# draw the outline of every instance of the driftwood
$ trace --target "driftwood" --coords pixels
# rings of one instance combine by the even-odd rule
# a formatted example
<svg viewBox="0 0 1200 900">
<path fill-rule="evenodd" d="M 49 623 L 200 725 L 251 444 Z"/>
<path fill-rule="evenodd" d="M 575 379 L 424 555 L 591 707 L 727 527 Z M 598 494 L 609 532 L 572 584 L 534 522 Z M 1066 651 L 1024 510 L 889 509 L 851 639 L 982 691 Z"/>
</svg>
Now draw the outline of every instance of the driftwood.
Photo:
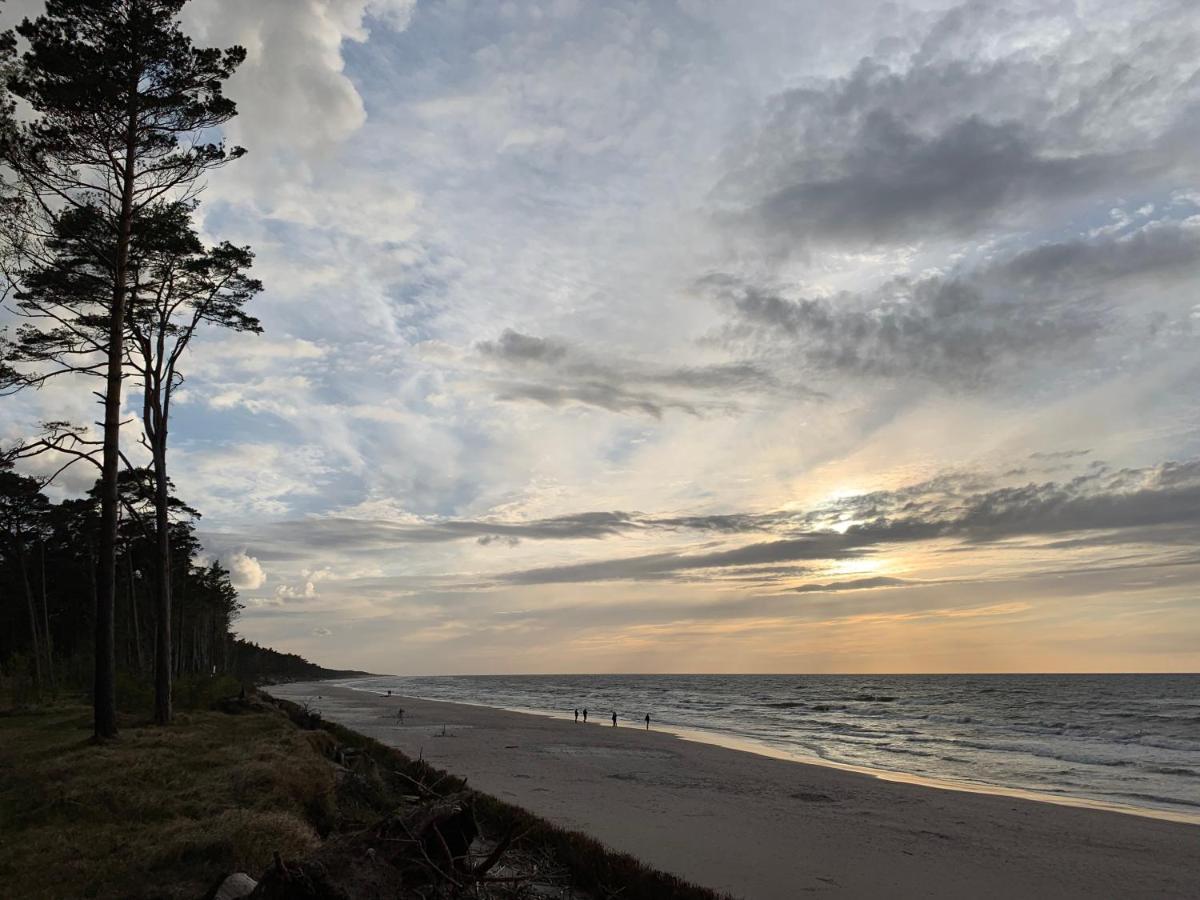
<svg viewBox="0 0 1200 900">
<path fill-rule="evenodd" d="M 286 861 L 278 857 L 250 896 L 254 900 L 358 900 L 366 899 L 421 896 L 421 888 L 456 890 L 479 879 L 469 851 L 479 834 L 470 793 L 462 792 L 401 810 L 363 831 L 330 840 L 307 859 Z"/>
<path fill-rule="evenodd" d="M 470 848 L 480 831 L 475 820 L 472 798 L 467 791 L 432 800 L 387 818 L 370 830 L 382 853 L 395 864 L 406 866 L 414 862 L 433 868 L 436 874 L 453 881 L 455 873 L 459 873 Z"/>
</svg>

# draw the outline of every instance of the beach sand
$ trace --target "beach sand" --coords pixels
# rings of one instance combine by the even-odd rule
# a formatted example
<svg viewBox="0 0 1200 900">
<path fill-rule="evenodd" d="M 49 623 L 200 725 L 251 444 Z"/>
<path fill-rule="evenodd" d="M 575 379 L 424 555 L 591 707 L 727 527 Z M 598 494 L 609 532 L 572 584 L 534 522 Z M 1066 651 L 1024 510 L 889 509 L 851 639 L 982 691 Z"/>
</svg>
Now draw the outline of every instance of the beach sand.
<svg viewBox="0 0 1200 900">
<path fill-rule="evenodd" d="M 590 724 L 475 706 L 381 696 L 322 683 L 272 686 L 268 692 L 297 702 L 313 699 L 323 716 L 468 779 L 471 786 L 522 807 L 564 827 L 584 832 L 653 866 L 717 890 L 753 900 L 780 900 L 805 896 L 917 898 L 1107 898 L 1200 896 L 1200 826 L 1003 796 L 938 789 L 690 741 L 628 721 L 613 729 L 604 710 L 592 710 Z M 405 710 L 405 724 L 394 721 L 397 707 Z"/>
</svg>

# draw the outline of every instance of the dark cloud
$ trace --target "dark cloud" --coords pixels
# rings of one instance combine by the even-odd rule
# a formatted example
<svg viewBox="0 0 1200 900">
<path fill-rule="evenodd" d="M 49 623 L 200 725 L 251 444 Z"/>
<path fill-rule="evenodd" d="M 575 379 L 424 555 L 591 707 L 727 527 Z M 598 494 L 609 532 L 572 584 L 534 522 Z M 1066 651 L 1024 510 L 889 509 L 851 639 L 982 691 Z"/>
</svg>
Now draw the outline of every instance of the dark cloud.
<svg viewBox="0 0 1200 900">
<path fill-rule="evenodd" d="M 505 574 L 500 580 L 514 584 L 544 584 L 617 580 L 659 580 L 678 577 L 681 573 L 730 567 L 751 566 L 805 560 L 825 560 L 851 558 L 861 554 L 853 539 L 834 533 L 809 534 L 800 538 L 762 542 L 731 549 L 689 554 L 671 552 L 559 566 L 538 568 Z"/>
<path fill-rule="evenodd" d="M 497 384 L 495 396 L 500 400 L 530 400 L 553 408 L 575 403 L 617 413 L 639 413 L 660 420 L 666 410 L 674 410 L 695 416 L 701 416 L 707 413 L 727 413 L 737 411 L 738 405 L 726 402 L 717 403 L 685 400 L 647 391 L 631 391 L 615 384 L 595 380 L 566 384 L 550 384 L 526 382 Z"/>
<path fill-rule="evenodd" d="M 1131 234 L 1104 237 L 1097 240 L 1079 240 L 1048 243 L 1015 255 L 1007 261 L 986 270 L 986 277 L 996 283 L 1027 288 L 1039 292 L 1062 290 L 1074 291 L 1095 285 L 1115 285 L 1125 280 L 1146 277 L 1156 280 L 1175 279 L 1192 275 L 1200 258 L 1200 228 L 1179 222 L 1159 221 Z"/>
<path fill-rule="evenodd" d="M 796 593 L 828 593 L 914 585 L 924 583 L 885 576 L 854 579 L 840 582 L 804 584 L 791 590 Z"/>
<path fill-rule="evenodd" d="M 409 522 L 329 516 L 264 524 L 252 534 L 208 532 L 201 535 L 207 547 L 257 548 L 253 556 L 265 560 L 288 560 L 308 558 L 312 551 L 327 549 L 356 552 L 393 548 L 411 544 L 443 543 L 471 539 L 484 546 L 495 544 L 514 546 L 522 540 L 596 540 L 639 531 L 687 531 L 731 534 L 770 530 L 786 518 L 783 514 L 736 514 L 697 516 L 655 517 L 619 511 L 596 511 L 517 522 L 478 520 L 435 520 Z"/>
<path fill-rule="evenodd" d="M 1193 534 L 1200 529 L 1200 459 L 1140 469 L 1109 471 L 1096 468 L 1067 481 L 978 489 L 984 476 L 964 474 L 949 475 L 902 489 L 846 498 L 803 515 L 778 513 L 756 521 L 773 520 L 779 531 L 792 534 L 788 539 L 759 542 L 736 548 L 695 553 L 671 552 L 519 571 L 502 576 L 501 582 L 532 584 L 619 580 L 662 580 L 710 569 L 747 569 L 794 562 L 832 561 L 865 555 L 891 545 L 933 540 L 953 540 L 977 545 L 1010 539 L 1106 532 L 1123 536 L 1112 543 L 1139 544 L 1151 539 L 1150 529 L 1183 528 Z M 855 519 L 841 534 L 819 524 Z M 836 584 L 801 586 L 800 592 L 839 589 Z M 861 588 L 893 585 L 861 579 Z M 797 574 L 794 567 L 774 574 L 783 579 Z M 772 573 L 754 572 L 771 582 Z"/>
<path fill-rule="evenodd" d="M 767 355 L 783 355 L 806 371 L 887 378 L 921 377 L 949 387 L 978 386 L 1008 371 L 1022 374 L 1031 365 L 1051 361 L 1060 368 L 1073 354 L 1095 349 L 1102 338 L 1117 337 L 1128 344 L 1152 338 L 1158 318 L 1145 312 L 1140 321 L 1120 312 L 1122 292 L 1192 275 L 1200 268 L 1200 228 L 1180 223 L 1163 223 L 1126 235 L 1107 235 L 1046 245 L 971 269 L 917 279 L 895 278 L 872 291 L 817 298 L 787 295 L 777 289 L 757 286 L 729 276 L 713 275 L 699 281 L 698 287 L 725 305 L 732 317 L 722 336 L 730 348 Z M 1184 316 L 1194 299 L 1187 292 L 1173 292 L 1159 303 Z"/>
<path fill-rule="evenodd" d="M 441 543 L 473 538 L 484 544 L 499 542 L 509 544 L 522 539 L 547 540 L 598 539 L 611 536 L 639 527 L 633 516 L 619 512 L 588 512 L 517 523 L 470 520 L 451 520 L 410 523 L 331 516 L 266 524 L 252 534 L 234 533 L 206 533 L 203 537 L 206 547 L 236 547 L 255 546 L 255 557 L 266 560 L 304 558 L 313 552 L 325 549 L 348 552 L 368 552 L 416 544 Z"/>
<path fill-rule="evenodd" d="M 577 404 L 623 414 L 638 414 L 660 419 L 670 410 L 698 417 L 736 413 L 742 407 L 728 395 L 783 389 L 776 378 L 761 366 L 744 361 L 700 366 L 657 367 L 623 361 L 597 359 L 559 340 L 533 336 L 506 329 L 497 340 L 476 344 L 482 357 L 501 368 L 504 374 L 491 382 L 497 399 L 531 401 L 554 407 Z"/>
<path fill-rule="evenodd" d="M 1084 345 L 1103 331 L 1106 318 L 1073 303 L 1035 305 L 1022 297 L 998 298 L 965 280 L 936 277 L 914 281 L 897 278 L 872 295 L 844 295 L 831 299 L 791 299 L 747 285 L 731 293 L 734 319 L 725 336 L 732 344 L 749 341 L 781 345 L 804 370 L 886 378 L 917 377 L 932 379 L 948 387 L 977 385 L 1015 361 Z"/>
<path fill-rule="evenodd" d="M 821 178 L 818 172 L 800 173 L 802 180 L 778 189 L 762 199 L 750 214 L 771 234 L 788 234 L 805 241 L 861 241 L 872 244 L 912 240 L 932 234 L 970 235 L 984 226 L 999 209 L 1034 198 L 1044 201 L 1073 195 L 1111 181 L 1114 173 L 1129 161 L 1090 154 L 1064 158 L 1042 155 L 1017 122 L 990 123 L 974 116 L 948 125 L 943 132 L 930 136 L 919 134 L 886 110 L 872 110 L 849 136 L 847 154 L 841 159 L 833 177 Z"/>
<path fill-rule="evenodd" d="M 1026 25 L 1062 39 L 1053 52 L 1032 53 L 1026 40 L 1008 41 L 1015 16 L 1005 3 L 964 3 L 934 22 L 923 40 L 902 51 L 894 41 L 845 77 L 811 82 L 779 94 L 768 103 L 762 121 L 730 159 L 730 172 L 715 192 L 725 219 L 782 248 L 820 244 L 911 244 L 927 237 L 965 238 L 992 226 L 1018 223 L 1039 211 L 1168 189 L 1196 171 L 1194 147 L 1200 80 L 1195 78 L 1196 21 L 1176 3 L 1148 3 L 1110 32 L 1065 19 L 1054 5 L 1026 13 Z M 1131 53 L 1130 43 L 1148 49 Z"/>
<path fill-rule="evenodd" d="M 491 534 L 486 534 L 477 538 L 476 541 L 480 546 L 487 546 L 493 544 L 501 544 L 512 547 L 519 545 L 521 538 L 511 535 L 503 537 Z"/>
<path fill-rule="evenodd" d="M 917 515 L 907 513 L 912 502 L 901 494 L 891 503 L 897 514 L 889 514 L 886 494 L 877 498 L 876 518 L 848 529 L 846 534 L 888 542 L 953 537 L 982 543 L 1016 537 L 1061 534 L 1094 530 L 1124 530 L 1129 542 L 1139 542 L 1138 530 L 1152 527 L 1200 524 L 1200 461 L 1188 461 L 1144 469 L 1094 470 L 1064 482 L 1047 482 L 999 488 L 922 507 Z"/>
<path fill-rule="evenodd" d="M 771 530 L 794 518 L 793 513 L 736 514 L 660 517 L 649 517 L 641 520 L 644 525 L 651 528 L 670 530 L 690 530 L 725 533 L 742 533 Z"/>
<path fill-rule="evenodd" d="M 509 362 L 537 362 L 541 363 L 554 362 L 563 358 L 567 352 L 566 345 L 558 341 L 526 335 L 507 328 L 496 341 L 481 341 L 477 346 L 482 354 Z"/>
</svg>

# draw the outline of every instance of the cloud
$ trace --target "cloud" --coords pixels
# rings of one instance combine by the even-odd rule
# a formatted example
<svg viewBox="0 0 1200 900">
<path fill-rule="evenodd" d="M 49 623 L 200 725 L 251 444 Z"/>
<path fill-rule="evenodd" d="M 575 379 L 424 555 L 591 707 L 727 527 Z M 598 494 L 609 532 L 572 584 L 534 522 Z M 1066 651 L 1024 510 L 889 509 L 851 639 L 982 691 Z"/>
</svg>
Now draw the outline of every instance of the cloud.
<svg viewBox="0 0 1200 900">
<path fill-rule="evenodd" d="M 652 580 L 673 577 L 685 572 L 796 561 L 844 559 L 860 555 L 852 540 L 835 533 L 816 533 L 793 539 L 761 542 L 731 549 L 692 554 L 664 553 L 561 566 L 546 567 L 505 574 L 502 580 L 516 584 L 543 584 L 619 580 Z"/>
<path fill-rule="evenodd" d="M 249 555 L 244 551 L 239 551 L 229 557 L 226 564 L 230 574 L 230 579 L 235 588 L 246 590 L 255 590 L 261 587 L 266 581 L 266 574 L 257 559 Z"/>
<path fill-rule="evenodd" d="M 509 363 L 544 362 L 557 362 L 566 356 L 568 351 L 566 344 L 560 341 L 523 334 L 506 328 L 498 339 L 479 342 L 478 349 L 483 354 Z"/>
<path fill-rule="evenodd" d="M 533 401 L 553 408 L 576 403 L 616 413 L 638 413 L 660 420 L 666 411 L 678 411 L 693 416 L 737 413 L 740 404 L 727 398 L 732 394 L 775 393 L 781 386 L 775 377 L 759 365 L 742 361 L 704 365 L 652 366 L 629 361 L 599 359 L 564 341 L 528 335 L 507 328 L 498 339 L 479 342 L 476 348 L 483 357 L 500 365 L 503 374 L 491 383 L 496 399 Z"/>
<path fill-rule="evenodd" d="M 408 522 L 338 516 L 315 516 L 301 520 L 263 523 L 253 534 L 206 532 L 203 537 L 207 545 L 216 546 L 252 542 L 260 559 L 293 559 L 318 550 L 366 552 L 412 545 L 449 543 L 473 538 L 481 546 L 500 544 L 512 547 L 524 540 L 543 541 L 597 540 L 634 533 L 694 531 L 731 534 L 761 531 L 780 521 L 780 515 L 759 515 L 745 514 L 659 517 L 616 511 L 593 511 L 525 521 L 416 519 Z M 304 578 L 315 581 L 320 573 L 305 569 Z"/>
<path fill-rule="evenodd" d="M 961 487 L 979 484 L 977 478 L 939 478 L 905 488 L 850 497 L 801 513 L 767 515 L 788 538 L 699 553 L 668 552 L 525 570 L 502 575 L 502 581 L 518 584 L 545 584 L 617 580 L 660 580 L 708 569 L 734 569 L 790 562 L 826 562 L 861 557 L 891 545 L 943 540 L 980 544 L 1011 539 L 1089 532 L 1119 532 L 1126 543 L 1141 543 L 1156 536 L 1147 529 L 1178 527 L 1195 536 L 1200 528 L 1200 459 L 1140 469 L 1094 470 L 1067 481 L 963 491 Z M 897 586 L 905 582 L 880 576 L 857 581 L 799 586 L 799 593 Z M 798 573 L 789 569 L 773 574 L 786 579 Z M 827 530 L 833 523 L 847 523 L 840 532 Z"/>
<path fill-rule="evenodd" d="M 1168 548 L 1196 536 L 1200 521 L 1200 459 L 1116 471 L 1094 463 L 1080 474 L 1065 480 L 998 485 L 1004 478 L 984 472 L 949 473 L 898 489 L 847 496 L 805 509 L 689 516 L 657 516 L 640 513 L 588 512 L 525 522 L 465 520 L 396 522 L 330 517 L 267 524 L 255 531 L 254 542 L 256 557 L 283 560 L 316 552 L 368 554 L 413 546 L 473 540 L 479 545 L 516 547 L 523 541 L 584 541 L 692 533 L 724 540 L 767 535 L 766 539 L 730 546 L 702 545 L 692 550 L 676 549 L 474 576 L 471 581 L 482 586 L 689 579 L 714 580 L 736 572 L 736 578 L 763 584 L 792 580 L 817 564 L 865 557 L 896 545 L 937 541 L 977 547 L 1013 539 L 1059 538 L 1045 549 L 1153 542 Z M 829 592 L 929 583 L 880 577 L 796 586 L 798 593 Z M 300 583 L 279 585 L 275 592 L 281 600 L 316 596 L 315 581 L 334 578 L 329 571 L 304 569 Z M 244 534 L 213 533 L 202 536 L 209 547 L 250 540 Z M 441 589 L 465 582 L 459 577 L 417 580 L 427 587 L 443 582 Z M 385 579 L 381 582 L 401 586 L 401 580 Z"/>
<path fill-rule="evenodd" d="M 950 387 L 978 385 L 1006 372 L 1026 372 L 1030 364 L 1049 362 L 1060 369 L 1071 353 L 1089 351 L 1120 327 L 1124 344 L 1149 341 L 1161 314 L 1185 316 L 1191 300 L 1185 286 L 1200 268 L 1200 224 L 1188 222 L 1160 222 L 1125 233 L 1049 243 L 976 266 L 931 276 L 892 278 L 870 292 L 843 292 L 831 297 L 803 297 L 721 275 L 710 275 L 697 286 L 724 304 L 733 318 L 723 333 L 724 342 L 743 352 L 784 352 L 804 370 L 892 379 L 920 376 Z M 1138 290 L 1146 304 L 1135 310 L 1123 311 L 1121 300 Z"/>
<path fill-rule="evenodd" d="M 1109 183 L 1114 173 L 1131 162 L 1094 153 L 1059 159 L 1038 153 L 1034 140 L 1017 122 L 989 123 L 975 116 L 948 124 L 942 132 L 931 136 L 920 135 L 887 110 L 874 109 L 847 135 L 847 149 L 834 171 L 825 177 L 813 170 L 797 183 L 779 187 L 764 198 L 752 212 L 760 226 L 774 235 L 791 234 L 804 241 L 861 241 L 868 244 L 916 240 L 932 234 L 968 235 L 982 228 L 1003 206 L 1073 195 Z"/>
<path fill-rule="evenodd" d="M 185 6 L 185 26 L 199 44 L 224 47 L 239 43 L 247 49 L 247 59 L 231 81 L 227 93 L 238 102 L 240 115 L 231 125 L 231 136 L 264 156 L 315 149 L 346 138 L 364 124 L 366 115 L 361 97 L 346 72 L 342 49 L 344 41 L 365 41 L 369 36 L 365 21 L 371 15 L 390 28 L 405 28 L 416 0 L 257 0 L 253 4 L 234 0 L 202 0 Z"/>
<path fill-rule="evenodd" d="M 696 416 L 712 413 L 728 413 L 737 411 L 738 405 L 727 402 L 703 402 L 672 398 L 659 394 L 626 390 L 618 386 L 598 381 L 592 381 L 566 386 L 514 382 L 497 384 L 495 396 L 497 400 L 529 400 L 551 407 L 559 407 L 570 404 L 589 406 L 615 413 L 639 413 L 660 420 L 666 411 L 673 410 Z"/>
<path fill-rule="evenodd" d="M 855 579 L 840 582 L 822 583 L 811 583 L 790 589 L 797 593 L 833 593 L 847 591 L 867 590 L 885 587 L 897 587 L 921 583 L 892 577 L 880 576 L 874 577 Z"/>
<path fill-rule="evenodd" d="M 1082 19 L 1057 6 L 968 2 L 944 12 L 920 38 L 889 41 L 844 77 L 816 79 L 773 97 L 756 132 L 737 153 L 716 196 L 730 222 L 748 226 L 761 239 L 780 246 L 913 244 L 930 237 L 966 238 L 990 227 L 1027 222 L 1059 205 L 1173 186 L 1174 179 L 1196 174 L 1195 156 L 1186 149 L 1195 136 L 1195 116 L 1200 90 L 1188 64 L 1198 35 L 1195 21 L 1175 2 L 1136 4 Z"/>
<path fill-rule="evenodd" d="M 317 591 L 315 585 L 312 581 L 303 581 L 297 584 L 283 584 L 277 585 L 274 594 L 275 599 L 280 605 L 289 601 L 310 599 L 317 597 Z"/>
</svg>

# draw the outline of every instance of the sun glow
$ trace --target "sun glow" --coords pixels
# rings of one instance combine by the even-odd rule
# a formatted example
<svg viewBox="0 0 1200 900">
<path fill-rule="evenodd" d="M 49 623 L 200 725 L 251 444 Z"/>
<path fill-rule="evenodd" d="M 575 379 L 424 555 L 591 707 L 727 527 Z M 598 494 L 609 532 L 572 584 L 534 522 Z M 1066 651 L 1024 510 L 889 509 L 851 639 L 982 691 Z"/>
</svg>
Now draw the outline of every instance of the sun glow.
<svg viewBox="0 0 1200 900">
<path fill-rule="evenodd" d="M 840 576 L 853 576 L 882 574 L 893 568 L 887 560 L 879 559 L 848 559 L 835 562 L 829 570 L 829 574 Z"/>
</svg>

